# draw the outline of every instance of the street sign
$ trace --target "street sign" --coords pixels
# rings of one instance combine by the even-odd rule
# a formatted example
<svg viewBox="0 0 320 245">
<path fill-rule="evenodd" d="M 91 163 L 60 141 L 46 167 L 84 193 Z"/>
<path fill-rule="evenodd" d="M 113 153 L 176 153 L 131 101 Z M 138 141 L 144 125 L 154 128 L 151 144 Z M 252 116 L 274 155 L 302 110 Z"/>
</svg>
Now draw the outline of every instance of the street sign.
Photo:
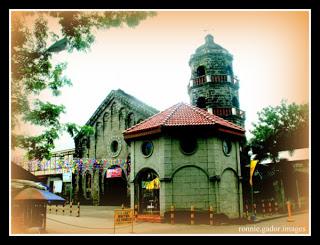
<svg viewBox="0 0 320 245">
<path fill-rule="evenodd" d="M 133 232 L 134 210 L 132 209 L 115 209 L 114 212 L 114 232 L 115 234 L 115 229 L 116 225 L 131 224 L 132 224 L 132 234 Z"/>
</svg>

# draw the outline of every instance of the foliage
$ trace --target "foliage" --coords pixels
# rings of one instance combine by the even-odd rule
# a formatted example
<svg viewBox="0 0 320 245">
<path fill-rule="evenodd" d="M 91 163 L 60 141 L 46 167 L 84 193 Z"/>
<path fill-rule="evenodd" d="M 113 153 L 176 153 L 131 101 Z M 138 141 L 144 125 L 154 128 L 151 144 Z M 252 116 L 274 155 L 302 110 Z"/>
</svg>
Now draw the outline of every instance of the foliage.
<svg viewBox="0 0 320 245">
<path fill-rule="evenodd" d="M 278 152 L 284 150 L 294 150 L 301 141 L 305 144 L 307 144 L 305 139 L 307 136 L 309 120 L 308 119 L 308 104 L 298 105 L 294 103 L 288 105 L 286 101 L 281 101 L 281 105 L 274 107 L 270 106 L 262 109 L 262 111 L 258 113 L 258 123 L 253 124 L 254 128 L 251 132 L 253 136 L 249 143 L 254 154 L 257 154 L 255 158 L 261 160 L 271 157 L 275 163 L 278 156 Z"/>
<path fill-rule="evenodd" d="M 73 137 L 80 132 L 84 134 L 93 134 L 93 129 L 88 126 L 81 127 L 73 123 L 62 124 L 59 120 L 61 113 L 65 113 L 65 109 L 63 105 L 56 105 L 36 99 L 32 105 L 29 97 L 39 96 L 42 91 L 49 90 L 53 96 L 58 96 L 61 92 L 61 88 L 72 85 L 71 81 L 63 75 L 67 67 L 67 63 L 60 63 L 53 65 L 52 58 L 53 54 L 65 50 L 69 52 L 78 51 L 88 51 L 94 40 L 94 31 L 101 29 L 107 29 L 113 27 L 120 27 L 125 24 L 130 27 L 138 25 L 141 21 L 155 14 L 151 12 L 119 11 L 84 12 L 80 11 L 46 11 L 40 12 L 24 11 L 13 11 L 11 18 L 11 113 L 12 137 L 12 148 L 18 147 L 28 150 L 28 159 L 35 159 L 50 158 L 50 153 L 54 146 L 54 140 L 58 139 L 61 134 L 66 131 Z M 44 127 L 44 131 L 39 135 L 35 136 L 15 135 L 14 130 L 22 118 L 24 122 Z M 52 19 L 58 20 L 60 30 L 50 30 L 49 20 Z M 26 24 L 29 17 L 34 19 L 32 25 Z"/>
</svg>

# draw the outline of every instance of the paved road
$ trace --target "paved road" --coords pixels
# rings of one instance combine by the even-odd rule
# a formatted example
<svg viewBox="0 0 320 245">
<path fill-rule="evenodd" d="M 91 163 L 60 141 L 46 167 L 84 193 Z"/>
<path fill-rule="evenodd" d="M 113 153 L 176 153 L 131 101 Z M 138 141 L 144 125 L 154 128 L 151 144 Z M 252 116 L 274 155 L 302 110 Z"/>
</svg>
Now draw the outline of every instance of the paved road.
<svg viewBox="0 0 320 245">
<path fill-rule="evenodd" d="M 207 225 L 200 225 L 178 224 L 173 225 L 165 223 L 157 223 L 135 222 L 133 228 L 133 234 L 181 234 L 185 235 L 190 234 L 271 234 L 308 234 L 308 213 L 293 216 L 294 222 L 288 222 L 286 217 L 279 218 L 265 221 L 254 224 L 240 225 L 217 225 L 213 226 Z M 103 234 L 107 235 L 114 234 L 113 221 L 113 209 L 118 207 L 97 207 L 83 206 L 81 209 L 81 217 L 77 217 L 65 215 L 47 214 L 47 234 Z M 116 227 L 116 234 L 125 234 L 132 235 L 131 230 L 132 229 L 131 225 L 122 225 Z"/>
</svg>

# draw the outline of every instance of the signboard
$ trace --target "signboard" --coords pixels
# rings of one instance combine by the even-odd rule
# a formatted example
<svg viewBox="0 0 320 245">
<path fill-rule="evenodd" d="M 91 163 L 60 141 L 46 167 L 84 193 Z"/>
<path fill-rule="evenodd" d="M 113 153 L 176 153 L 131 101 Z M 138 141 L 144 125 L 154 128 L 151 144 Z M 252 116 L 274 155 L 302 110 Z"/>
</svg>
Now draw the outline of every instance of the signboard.
<svg viewBox="0 0 320 245">
<path fill-rule="evenodd" d="M 115 168 L 113 169 L 107 169 L 107 173 L 106 177 L 108 178 L 121 177 L 122 175 L 122 169 L 120 168 Z"/>
<path fill-rule="evenodd" d="M 60 180 L 56 180 L 58 181 L 54 181 L 53 184 L 53 193 L 61 193 L 62 191 L 62 181 Z"/>
<path fill-rule="evenodd" d="M 132 224 L 132 234 L 133 232 L 133 228 L 134 214 L 134 210 L 132 209 L 115 209 L 114 212 L 114 234 L 115 232 L 115 226 L 117 225 L 128 224 Z"/>
<path fill-rule="evenodd" d="M 72 172 L 70 171 L 71 172 L 67 172 L 63 173 L 63 182 L 72 182 Z"/>
</svg>

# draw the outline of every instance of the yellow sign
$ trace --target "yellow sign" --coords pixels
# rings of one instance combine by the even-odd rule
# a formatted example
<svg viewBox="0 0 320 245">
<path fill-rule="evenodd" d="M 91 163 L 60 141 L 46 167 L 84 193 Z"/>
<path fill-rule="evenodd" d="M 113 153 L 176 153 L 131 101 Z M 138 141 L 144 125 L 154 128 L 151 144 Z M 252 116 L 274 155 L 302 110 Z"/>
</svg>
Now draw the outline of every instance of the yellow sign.
<svg viewBox="0 0 320 245">
<path fill-rule="evenodd" d="M 115 227 L 116 225 L 127 224 L 132 224 L 132 234 L 133 232 L 133 228 L 134 214 L 134 210 L 132 209 L 115 209 L 114 212 L 114 233 L 115 231 Z"/>
<path fill-rule="evenodd" d="M 258 160 L 251 160 L 250 167 L 250 177 L 249 182 L 251 186 L 253 185 L 252 181 L 252 177 L 256 166 L 258 162 Z"/>
</svg>

